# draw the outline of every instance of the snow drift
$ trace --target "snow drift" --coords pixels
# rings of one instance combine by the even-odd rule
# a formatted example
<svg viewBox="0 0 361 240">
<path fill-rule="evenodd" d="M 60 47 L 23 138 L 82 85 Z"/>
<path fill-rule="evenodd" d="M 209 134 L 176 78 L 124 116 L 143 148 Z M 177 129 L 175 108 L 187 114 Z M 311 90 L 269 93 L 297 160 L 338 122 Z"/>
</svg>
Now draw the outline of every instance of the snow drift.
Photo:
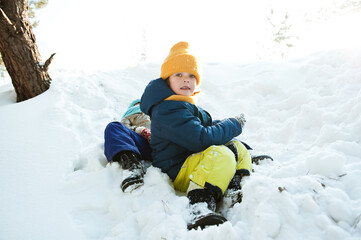
<svg viewBox="0 0 361 240">
<path fill-rule="evenodd" d="M 253 174 L 243 181 L 243 202 L 224 212 L 229 221 L 218 227 L 210 227 L 204 230 L 186 231 L 187 199 L 183 194 L 174 191 L 169 178 L 158 169 L 150 166 L 145 177 L 145 186 L 130 194 L 124 194 L 119 187 L 123 172 L 117 164 L 108 165 L 103 154 L 103 132 L 106 125 L 113 120 L 119 120 L 129 103 L 140 96 L 149 81 L 159 76 L 160 64 L 146 64 L 122 70 L 87 73 L 80 71 L 54 70 L 50 73 L 53 79 L 51 89 L 37 97 L 22 103 L 15 103 L 15 94 L 10 83 L 0 85 L 0 239 L 230 239 L 361 239 L 361 110 L 361 51 L 340 50 L 318 53 L 306 58 L 284 62 L 240 64 L 208 63 L 203 66 L 204 76 L 199 104 L 216 119 L 231 117 L 244 111 L 247 121 L 244 132 L 238 137 L 253 147 L 255 153 L 266 153 L 275 158 L 273 162 L 267 161 L 255 166 Z"/>
</svg>

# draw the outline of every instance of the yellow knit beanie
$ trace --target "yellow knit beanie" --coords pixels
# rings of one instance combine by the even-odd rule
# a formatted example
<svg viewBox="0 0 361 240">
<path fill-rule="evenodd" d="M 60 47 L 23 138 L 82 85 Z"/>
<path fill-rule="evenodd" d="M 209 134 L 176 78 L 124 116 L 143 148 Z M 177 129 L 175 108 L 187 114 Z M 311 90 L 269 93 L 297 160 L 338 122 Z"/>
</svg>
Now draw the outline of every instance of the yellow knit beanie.
<svg viewBox="0 0 361 240">
<path fill-rule="evenodd" d="M 173 74 L 179 72 L 187 72 L 194 75 L 197 81 L 197 86 L 200 85 L 200 66 L 198 65 L 197 58 L 189 52 L 189 44 L 183 41 L 175 44 L 171 49 L 169 54 L 165 60 L 161 67 L 161 73 L 160 78 L 166 79 Z"/>
</svg>

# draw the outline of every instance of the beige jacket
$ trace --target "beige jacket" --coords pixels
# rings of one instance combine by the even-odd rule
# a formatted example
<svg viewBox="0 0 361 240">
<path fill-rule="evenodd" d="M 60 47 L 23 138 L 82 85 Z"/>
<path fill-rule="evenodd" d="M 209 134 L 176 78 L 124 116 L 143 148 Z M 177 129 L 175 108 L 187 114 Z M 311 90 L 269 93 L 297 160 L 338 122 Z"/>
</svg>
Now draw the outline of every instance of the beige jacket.
<svg viewBox="0 0 361 240">
<path fill-rule="evenodd" d="M 138 133 L 139 134 L 146 128 L 150 129 L 151 121 L 149 116 L 143 113 L 138 113 L 126 117 L 121 120 L 121 123 L 127 127 L 128 128 Z"/>
</svg>

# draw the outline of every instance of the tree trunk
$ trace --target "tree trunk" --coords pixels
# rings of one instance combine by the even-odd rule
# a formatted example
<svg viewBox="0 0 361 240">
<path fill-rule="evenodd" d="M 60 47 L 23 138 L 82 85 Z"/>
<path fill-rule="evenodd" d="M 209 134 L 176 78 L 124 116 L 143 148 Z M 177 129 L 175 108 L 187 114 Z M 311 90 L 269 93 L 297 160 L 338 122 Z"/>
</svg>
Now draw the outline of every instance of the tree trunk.
<svg viewBox="0 0 361 240">
<path fill-rule="evenodd" d="M 40 64 L 41 58 L 35 40 L 31 25 L 29 21 L 27 13 L 28 9 L 27 0 L 0 0 L 0 52 L 7 70 L 10 76 L 17 95 L 17 102 L 23 101 L 39 95 L 49 89 L 51 79 L 48 73 L 48 68 L 54 55 L 54 53 L 44 64 Z"/>
</svg>

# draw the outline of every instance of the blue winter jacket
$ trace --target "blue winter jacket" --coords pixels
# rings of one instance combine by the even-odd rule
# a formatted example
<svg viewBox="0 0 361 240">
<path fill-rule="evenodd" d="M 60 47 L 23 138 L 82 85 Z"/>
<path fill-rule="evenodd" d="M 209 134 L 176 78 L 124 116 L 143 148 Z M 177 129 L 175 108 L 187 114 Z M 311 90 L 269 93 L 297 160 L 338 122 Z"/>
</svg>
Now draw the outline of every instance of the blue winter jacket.
<svg viewBox="0 0 361 240">
<path fill-rule="evenodd" d="M 168 97 L 175 94 L 167 85 L 163 79 L 159 78 L 150 82 L 146 88 L 141 98 L 140 108 L 143 112 L 151 117 L 151 144 L 153 161 L 152 165 L 159 168 L 166 173 L 174 181 L 187 157 L 192 154 L 202 151 L 212 145 L 223 145 L 243 132 L 241 126 L 236 119 L 230 118 L 223 121 L 212 121 L 210 114 L 201 108 L 189 102 L 170 100 L 164 100 Z"/>
</svg>

